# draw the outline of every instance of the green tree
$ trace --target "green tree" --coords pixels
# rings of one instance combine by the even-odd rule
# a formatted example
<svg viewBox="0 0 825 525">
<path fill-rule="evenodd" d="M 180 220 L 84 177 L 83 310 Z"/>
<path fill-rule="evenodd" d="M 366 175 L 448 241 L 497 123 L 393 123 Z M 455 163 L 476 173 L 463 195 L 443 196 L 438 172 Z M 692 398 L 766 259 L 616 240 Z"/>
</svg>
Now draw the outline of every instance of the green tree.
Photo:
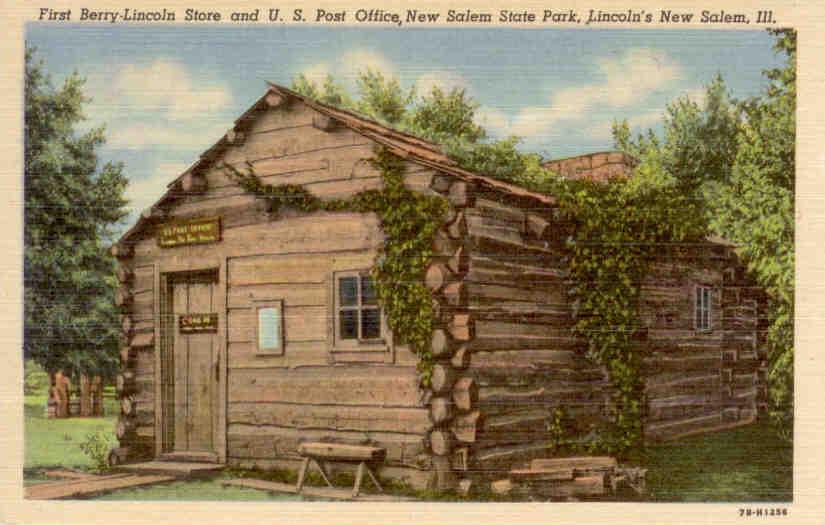
<svg viewBox="0 0 825 525">
<path fill-rule="evenodd" d="M 738 146 L 729 181 L 720 187 L 716 198 L 712 202 L 711 227 L 718 233 L 735 242 L 752 275 L 770 296 L 769 323 L 770 367 L 769 382 L 772 419 L 783 436 L 791 439 L 793 428 L 793 372 L 794 350 L 793 342 L 794 296 L 794 208 L 796 80 L 796 33 L 792 30 L 775 30 L 775 50 L 787 56 L 785 66 L 764 72 L 770 82 L 763 94 L 746 101 L 742 105 L 745 115 L 738 138 Z"/>
<path fill-rule="evenodd" d="M 61 368 L 71 372 L 113 374 L 118 361 L 118 318 L 113 299 L 115 286 L 114 261 L 107 253 L 107 246 L 112 238 L 113 228 L 126 214 L 123 193 L 127 183 L 122 166 L 109 163 L 99 167 L 97 148 L 104 143 L 104 131 L 100 127 L 81 134 L 76 129 L 84 121 L 83 106 L 88 100 L 82 93 L 83 79 L 76 74 L 70 75 L 59 89 L 53 87 L 41 61 L 36 59 L 34 50 L 27 47 L 25 58 L 25 111 L 24 166 L 25 174 L 24 283 L 25 295 L 24 354 L 51 372 Z"/>
<path fill-rule="evenodd" d="M 478 105 L 468 97 L 464 89 L 456 88 L 446 91 L 437 86 L 433 86 L 429 93 L 417 98 L 407 120 L 406 126 L 407 130 L 435 142 L 440 143 L 456 141 L 474 144 L 486 136 L 485 130 L 474 121 Z"/>
</svg>

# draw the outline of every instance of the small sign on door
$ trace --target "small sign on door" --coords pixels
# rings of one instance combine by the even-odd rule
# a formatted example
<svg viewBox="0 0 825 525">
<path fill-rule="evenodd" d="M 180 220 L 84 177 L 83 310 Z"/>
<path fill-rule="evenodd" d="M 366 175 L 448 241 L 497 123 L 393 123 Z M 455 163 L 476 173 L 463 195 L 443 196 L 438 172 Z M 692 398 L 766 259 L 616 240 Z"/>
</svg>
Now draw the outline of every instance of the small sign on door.
<svg viewBox="0 0 825 525">
<path fill-rule="evenodd" d="M 187 314 L 179 316 L 179 330 L 181 334 L 213 333 L 217 332 L 218 322 L 218 313 L 196 313 L 194 314 Z"/>
</svg>

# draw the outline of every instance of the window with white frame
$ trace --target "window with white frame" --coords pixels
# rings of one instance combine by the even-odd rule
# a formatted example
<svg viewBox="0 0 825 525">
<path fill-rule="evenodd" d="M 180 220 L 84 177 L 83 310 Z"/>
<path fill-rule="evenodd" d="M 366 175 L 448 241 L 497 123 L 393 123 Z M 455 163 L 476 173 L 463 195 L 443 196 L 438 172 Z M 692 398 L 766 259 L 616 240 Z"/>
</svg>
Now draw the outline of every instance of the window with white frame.
<svg viewBox="0 0 825 525">
<path fill-rule="evenodd" d="M 364 344 L 375 344 L 384 342 L 384 329 L 381 310 L 372 277 L 364 270 L 359 272 L 341 272 L 335 274 L 335 289 L 334 336 L 336 348 L 352 348 Z"/>
<path fill-rule="evenodd" d="M 698 285 L 695 289 L 695 330 L 708 331 L 712 329 L 712 288 L 707 286 Z"/>
</svg>

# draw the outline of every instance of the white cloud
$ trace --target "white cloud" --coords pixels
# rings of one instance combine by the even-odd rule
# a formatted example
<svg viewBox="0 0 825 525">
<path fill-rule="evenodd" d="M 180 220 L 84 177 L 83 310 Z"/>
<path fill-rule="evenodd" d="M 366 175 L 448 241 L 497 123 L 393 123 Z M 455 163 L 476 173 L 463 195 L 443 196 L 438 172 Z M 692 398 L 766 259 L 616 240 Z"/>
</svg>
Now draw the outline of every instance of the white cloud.
<svg viewBox="0 0 825 525">
<path fill-rule="evenodd" d="M 438 86 L 443 90 L 448 92 L 454 88 L 465 89 L 469 87 L 468 82 L 464 77 L 454 72 L 441 70 L 435 70 L 422 74 L 416 81 L 416 86 L 418 94 L 422 95 L 431 93 L 433 87 Z"/>
<path fill-rule="evenodd" d="M 213 114 L 230 106 L 232 101 L 231 91 L 222 83 L 196 77 L 182 64 L 171 60 L 159 59 L 149 64 L 131 64 L 123 65 L 110 76 L 104 77 L 99 75 L 90 79 L 90 86 L 93 98 L 93 104 L 97 115 L 105 115 L 112 119 L 132 117 L 135 112 L 150 114 L 174 121 L 195 119 L 206 112 Z"/>
<path fill-rule="evenodd" d="M 131 180 L 126 191 L 126 197 L 130 202 L 129 206 L 132 210 L 133 214 L 137 215 L 155 203 L 162 195 L 166 188 L 167 184 L 183 172 L 188 166 L 182 163 L 176 163 L 172 162 L 166 163 L 162 162 L 157 165 L 152 173 L 147 177 L 135 180 Z"/>
<path fill-rule="evenodd" d="M 507 133 L 528 137 L 544 134 L 561 123 L 581 122 L 595 113 L 627 108 L 666 88 L 682 75 L 681 67 L 663 52 L 646 48 L 635 48 L 627 51 L 619 57 L 610 59 L 604 58 L 596 62 L 598 80 L 585 84 L 564 89 L 553 94 L 545 105 L 523 108 L 512 118 Z"/>
<path fill-rule="evenodd" d="M 109 126 L 107 146 L 114 149 L 142 149 L 155 146 L 177 150 L 204 150 L 211 146 L 220 139 L 227 129 L 222 123 L 214 123 L 201 126 L 189 124 L 184 125 L 171 121 L 165 125 L 155 122 L 140 122 L 128 123 L 124 122 L 116 126 Z"/>
<path fill-rule="evenodd" d="M 368 49 L 356 49 L 347 52 L 342 55 L 338 67 L 339 71 L 342 76 L 354 79 L 360 71 L 368 69 L 381 72 L 386 76 L 393 77 L 397 77 L 398 73 L 395 64 L 393 63 L 380 52 Z"/>
<path fill-rule="evenodd" d="M 398 76 L 398 70 L 394 63 L 381 53 L 370 49 L 358 48 L 342 53 L 336 63 L 321 62 L 306 67 L 300 71 L 307 79 L 320 85 L 330 73 L 337 81 L 344 83 L 351 90 L 355 85 L 358 74 L 367 69 L 380 72 L 390 78 Z"/>
<path fill-rule="evenodd" d="M 326 63 L 320 63 L 308 67 L 300 72 L 310 81 L 320 85 L 325 81 L 328 75 L 332 74 L 329 65 Z"/>
<path fill-rule="evenodd" d="M 485 106 L 480 106 L 475 114 L 475 121 L 487 130 L 491 135 L 502 137 L 510 134 L 510 120 L 504 112 L 496 108 Z"/>
</svg>

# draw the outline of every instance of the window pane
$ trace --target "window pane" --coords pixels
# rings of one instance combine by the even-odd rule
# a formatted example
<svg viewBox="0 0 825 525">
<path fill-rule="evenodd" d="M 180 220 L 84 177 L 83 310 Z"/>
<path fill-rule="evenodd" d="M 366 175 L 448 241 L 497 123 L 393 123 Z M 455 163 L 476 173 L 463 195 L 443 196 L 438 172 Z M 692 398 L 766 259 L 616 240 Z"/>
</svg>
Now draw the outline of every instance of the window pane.
<svg viewBox="0 0 825 525">
<path fill-rule="evenodd" d="M 340 333 L 340 339 L 357 339 L 358 314 L 358 310 L 344 310 L 340 312 L 339 327 Z"/>
<path fill-rule="evenodd" d="M 339 301 L 341 306 L 350 306 L 357 305 L 357 296 L 358 290 L 357 277 L 344 277 L 339 280 Z"/>
<path fill-rule="evenodd" d="M 376 292 L 374 286 L 373 279 L 369 276 L 361 276 L 361 285 L 362 305 L 373 305 L 377 304 L 377 299 Z"/>
<path fill-rule="evenodd" d="M 362 311 L 361 331 L 363 339 L 375 339 L 380 337 L 380 310 L 376 309 L 366 309 Z"/>
<path fill-rule="evenodd" d="M 273 307 L 261 308 L 258 311 L 258 346 L 259 350 L 275 350 L 280 349 L 281 343 L 281 320 L 280 309 Z"/>
</svg>

